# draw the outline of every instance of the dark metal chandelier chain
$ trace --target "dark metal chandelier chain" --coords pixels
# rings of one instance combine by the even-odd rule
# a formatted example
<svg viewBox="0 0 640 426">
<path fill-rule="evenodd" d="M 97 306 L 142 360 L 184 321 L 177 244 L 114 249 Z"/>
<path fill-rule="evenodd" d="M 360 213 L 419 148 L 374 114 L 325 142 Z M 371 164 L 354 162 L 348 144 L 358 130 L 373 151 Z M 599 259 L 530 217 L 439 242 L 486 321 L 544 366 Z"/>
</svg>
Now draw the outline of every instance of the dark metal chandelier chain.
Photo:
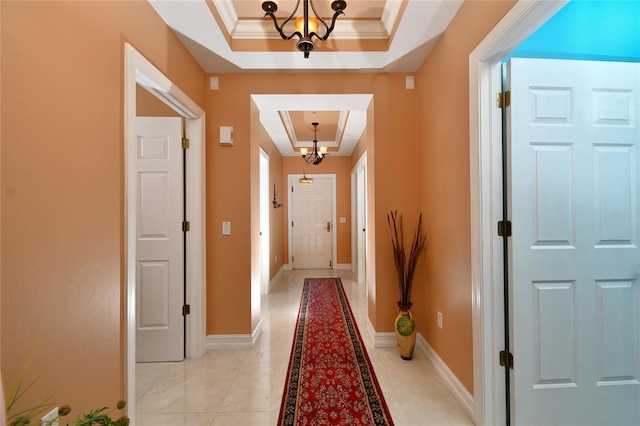
<svg viewBox="0 0 640 426">
<path fill-rule="evenodd" d="M 326 154 L 318 151 L 317 143 L 318 145 L 317 136 L 317 127 L 320 123 L 314 122 L 312 124 L 314 127 L 314 132 L 313 149 L 311 153 L 307 154 L 305 150 L 301 155 L 303 159 L 307 164 L 319 165 L 323 160 Z"/>
</svg>

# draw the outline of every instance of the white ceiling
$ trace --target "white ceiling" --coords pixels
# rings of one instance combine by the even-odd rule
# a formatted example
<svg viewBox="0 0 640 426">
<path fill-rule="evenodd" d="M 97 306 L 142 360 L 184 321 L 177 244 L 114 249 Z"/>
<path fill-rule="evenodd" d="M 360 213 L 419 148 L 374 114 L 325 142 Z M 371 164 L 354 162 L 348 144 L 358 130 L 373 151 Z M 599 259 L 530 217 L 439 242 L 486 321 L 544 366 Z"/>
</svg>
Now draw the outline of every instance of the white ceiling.
<svg viewBox="0 0 640 426">
<path fill-rule="evenodd" d="M 462 0 L 390 0 L 384 1 L 348 0 L 344 15 L 337 18 L 335 30 L 329 39 L 367 39 L 385 37 L 386 49 L 373 51 L 338 50 L 322 51 L 322 41 L 316 42 L 317 48 L 305 59 L 303 53 L 295 50 L 295 40 L 281 40 L 270 19 L 265 17 L 259 0 L 149 0 L 151 5 L 174 32 L 206 72 L 211 74 L 253 72 L 396 72 L 409 74 L 416 72 L 460 7 Z M 326 145 L 339 147 L 339 151 L 330 155 L 350 155 L 366 125 L 366 111 L 372 95 L 252 95 L 260 111 L 262 124 L 283 155 L 288 156 L 299 155 L 292 147 L 308 146 L 309 142 L 290 135 L 278 111 L 283 112 L 286 118 L 287 111 L 341 111 L 344 123 L 331 123 L 344 129 L 342 140 L 324 141 Z M 282 0 L 276 16 L 285 19 L 296 4 Z M 235 39 L 242 43 L 253 39 L 256 49 L 235 50 L 231 47 Z M 279 51 L 264 49 L 266 39 L 274 40 L 287 50 L 291 44 L 291 50 Z M 329 0 L 314 0 L 318 4 Z M 223 24 L 219 27 L 216 15 Z"/>
</svg>

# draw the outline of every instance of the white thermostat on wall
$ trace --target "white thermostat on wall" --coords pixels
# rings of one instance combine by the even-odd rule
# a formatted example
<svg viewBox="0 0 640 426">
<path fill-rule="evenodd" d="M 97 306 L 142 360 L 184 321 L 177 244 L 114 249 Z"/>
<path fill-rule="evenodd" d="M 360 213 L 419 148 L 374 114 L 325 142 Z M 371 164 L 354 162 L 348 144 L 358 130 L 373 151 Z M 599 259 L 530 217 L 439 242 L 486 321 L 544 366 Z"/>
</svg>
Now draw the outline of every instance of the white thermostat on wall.
<svg viewBox="0 0 640 426">
<path fill-rule="evenodd" d="M 223 145 L 233 145 L 234 133 L 234 128 L 231 126 L 220 126 L 220 144 Z"/>
</svg>

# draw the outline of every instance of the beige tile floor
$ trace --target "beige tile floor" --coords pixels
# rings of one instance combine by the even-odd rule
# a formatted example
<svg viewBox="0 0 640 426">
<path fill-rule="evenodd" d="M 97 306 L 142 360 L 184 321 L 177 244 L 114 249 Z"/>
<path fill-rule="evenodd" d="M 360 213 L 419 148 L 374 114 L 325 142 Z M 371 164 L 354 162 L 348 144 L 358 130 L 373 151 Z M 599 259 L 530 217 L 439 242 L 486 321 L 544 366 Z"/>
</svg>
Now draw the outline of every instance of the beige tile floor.
<svg viewBox="0 0 640 426">
<path fill-rule="evenodd" d="M 277 421 L 291 346 L 300 300 L 304 277 L 341 277 L 345 290 L 391 414 L 396 425 L 472 425 L 473 423 L 440 379 L 422 352 L 417 350 L 413 360 L 403 362 L 395 348 L 373 348 L 373 337 L 368 330 L 366 316 L 366 303 L 364 285 L 356 283 L 349 271 L 284 271 L 269 295 L 263 296 L 262 303 L 263 323 L 261 336 L 254 348 L 246 350 L 219 350 L 207 352 L 204 357 L 176 363 L 137 364 L 137 392 L 136 423 L 140 426 L 162 426 L 275 425 Z"/>
</svg>

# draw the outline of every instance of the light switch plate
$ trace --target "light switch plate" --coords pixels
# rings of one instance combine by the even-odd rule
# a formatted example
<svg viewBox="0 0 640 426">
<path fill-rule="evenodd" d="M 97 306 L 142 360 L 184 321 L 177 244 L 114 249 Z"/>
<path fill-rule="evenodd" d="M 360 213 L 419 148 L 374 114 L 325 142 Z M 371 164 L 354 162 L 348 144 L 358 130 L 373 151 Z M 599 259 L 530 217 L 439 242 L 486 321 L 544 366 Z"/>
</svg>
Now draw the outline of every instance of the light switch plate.
<svg viewBox="0 0 640 426">
<path fill-rule="evenodd" d="M 231 235 L 231 222 L 222 222 L 222 235 Z"/>
</svg>

